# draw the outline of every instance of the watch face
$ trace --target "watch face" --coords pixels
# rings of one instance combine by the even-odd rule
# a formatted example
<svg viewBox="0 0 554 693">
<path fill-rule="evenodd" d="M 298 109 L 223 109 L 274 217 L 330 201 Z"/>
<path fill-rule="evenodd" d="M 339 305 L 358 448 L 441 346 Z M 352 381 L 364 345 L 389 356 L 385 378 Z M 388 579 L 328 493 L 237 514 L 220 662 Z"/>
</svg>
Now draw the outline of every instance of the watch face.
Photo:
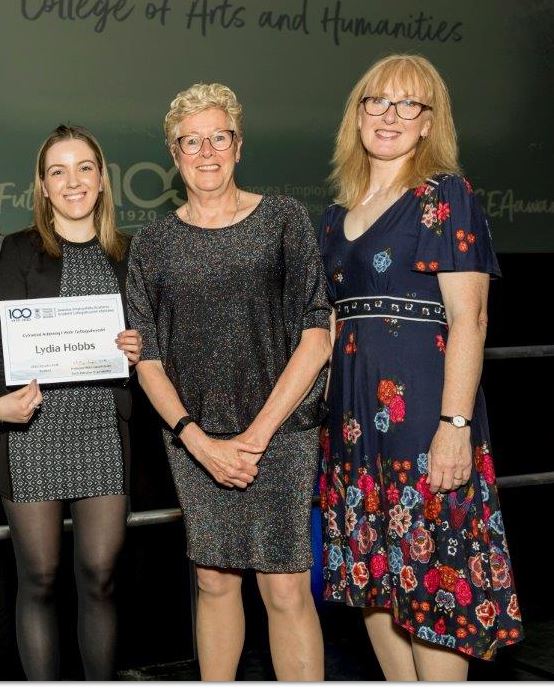
<svg viewBox="0 0 554 693">
<path fill-rule="evenodd" d="M 460 415 L 455 415 L 457 416 L 452 417 L 452 422 L 454 426 L 459 427 L 464 427 L 466 421 L 464 417 Z"/>
</svg>

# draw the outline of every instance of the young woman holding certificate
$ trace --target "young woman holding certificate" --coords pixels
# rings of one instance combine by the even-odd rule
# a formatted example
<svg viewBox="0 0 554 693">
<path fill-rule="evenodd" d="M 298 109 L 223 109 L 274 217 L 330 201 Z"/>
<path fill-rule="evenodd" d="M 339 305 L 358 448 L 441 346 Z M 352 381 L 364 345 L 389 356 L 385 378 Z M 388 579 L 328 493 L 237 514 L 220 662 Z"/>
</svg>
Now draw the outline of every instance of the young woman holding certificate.
<svg viewBox="0 0 554 693">
<path fill-rule="evenodd" d="M 0 367 L 0 483 L 0 493 L 11 530 L 18 571 L 18 591 L 16 613 L 18 646 L 25 673 L 30 680 L 55 680 L 59 678 L 59 654 L 54 588 L 60 558 L 63 501 L 69 501 L 74 531 L 75 571 L 79 604 L 78 635 L 86 680 L 108 680 L 113 674 L 116 622 L 112 596 L 114 567 L 123 542 L 126 522 L 128 485 L 130 393 L 121 380 L 85 382 L 44 386 L 42 393 L 36 382 L 8 394 Z M 38 152 L 35 175 L 33 228 L 5 237 L 0 254 L 0 300 L 6 300 L 125 292 L 128 241 L 116 230 L 112 197 L 105 158 L 95 138 L 82 127 L 59 126 L 46 140 Z M 138 361 L 143 344 L 137 330 L 125 330 L 117 335 L 116 342 L 132 365 Z"/>
</svg>

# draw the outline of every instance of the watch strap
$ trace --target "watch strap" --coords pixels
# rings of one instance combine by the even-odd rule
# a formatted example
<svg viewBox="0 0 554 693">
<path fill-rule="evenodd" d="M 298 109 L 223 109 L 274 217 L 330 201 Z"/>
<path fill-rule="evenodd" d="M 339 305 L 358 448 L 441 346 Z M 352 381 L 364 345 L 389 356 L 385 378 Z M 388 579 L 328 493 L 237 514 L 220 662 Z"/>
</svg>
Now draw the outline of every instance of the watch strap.
<svg viewBox="0 0 554 693">
<path fill-rule="evenodd" d="M 184 429 L 187 425 L 194 422 L 194 419 L 190 416 L 187 415 L 180 418 L 172 430 L 172 434 L 177 440 Z"/>
<path fill-rule="evenodd" d="M 449 416 L 444 415 L 440 415 L 440 420 L 451 424 L 457 428 L 460 428 L 471 425 L 471 420 L 466 418 L 461 415 Z"/>
</svg>

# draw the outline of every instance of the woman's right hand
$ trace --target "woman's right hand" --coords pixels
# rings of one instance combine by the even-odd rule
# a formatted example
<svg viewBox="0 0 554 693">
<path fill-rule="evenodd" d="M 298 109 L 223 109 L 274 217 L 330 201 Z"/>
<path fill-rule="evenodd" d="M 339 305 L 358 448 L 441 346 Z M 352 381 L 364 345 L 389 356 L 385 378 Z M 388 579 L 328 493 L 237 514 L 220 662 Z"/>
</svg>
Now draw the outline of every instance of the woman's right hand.
<svg viewBox="0 0 554 693">
<path fill-rule="evenodd" d="M 253 482 L 258 472 L 257 465 L 242 458 L 241 453 L 247 452 L 255 455 L 264 452 L 256 446 L 236 438 L 224 440 L 211 438 L 203 433 L 196 435 L 200 430 L 194 423 L 185 429 L 183 439 L 187 432 L 185 444 L 188 450 L 205 468 L 218 483 L 229 488 L 235 487 L 244 488 Z M 195 428 L 199 431 L 189 430 Z"/>
<path fill-rule="evenodd" d="M 33 380 L 27 385 L 15 391 L 0 397 L 0 421 L 22 424 L 28 423 L 35 411 L 40 405 L 43 398 L 37 381 Z"/>
</svg>

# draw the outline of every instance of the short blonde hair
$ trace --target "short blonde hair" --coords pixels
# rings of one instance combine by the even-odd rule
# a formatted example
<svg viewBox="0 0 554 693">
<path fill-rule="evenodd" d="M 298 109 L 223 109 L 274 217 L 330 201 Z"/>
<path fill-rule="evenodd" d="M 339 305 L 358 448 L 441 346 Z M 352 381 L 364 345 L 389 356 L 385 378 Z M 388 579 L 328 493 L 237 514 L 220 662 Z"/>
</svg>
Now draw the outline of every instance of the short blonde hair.
<svg viewBox="0 0 554 693">
<path fill-rule="evenodd" d="M 59 142 L 75 139 L 85 142 L 92 151 L 99 169 L 102 189 L 99 193 L 94 210 L 94 227 L 101 246 L 107 255 L 117 261 L 121 261 L 125 255 L 127 244 L 125 238 L 118 230 L 116 225 L 114 204 L 107 163 L 99 143 L 92 133 L 82 126 L 61 124 L 48 136 L 39 149 L 35 166 L 33 204 L 33 223 L 41 237 L 43 247 L 47 254 L 53 257 L 61 257 L 62 251 L 55 231 L 53 210 L 50 198 L 43 195 L 42 184 L 46 175 L 45 167 L 46 155 L 50 148 Z"/>
<path fill-rule="evenodd" d="M 399 187 L 415 187 L 421 184 L 428 178 L 441 173 L 461 173 L 458 158 L 457 138 L 452 116 L 450 98 L 445 82 L 434 66 L 424 56 L 395 54 L 386 57 L 373 64 L 359 80 L 348 97 L 342 121 L 337 134 L 333 159 L 333 169 L 329 179 L 336 192 L 336 201 L 348 209 L 356 205 L 369 187 L 371 172 L 370 162 L 362 143 L 358 125 L 360 102 L 368 89 L 375 95 L 381 95 L 389 84 L 410 94 L 418 94 L 427 105 L 432 106 L 430 134 L 418 142 L 414 156 L 407 161 L 396 181 Z"/>
<path fill-rule="evenodd" d="M 227 86 L 217 83 L 206 84 L 202 83 L 197 83 L 185 90 L 178 93 L 171 102 L 169 110 L 164 119 L 164 132 L 167 146 L 171 147 L 175 139 L 177 127 L 183 118 L 210 108 L 217 108 L 223 110 L 230 122 L 232 128 L 235 132 L 238 140 L 242 138 L 242 132 L 243 120 L 242 107 L 233 91 Z"/>
</svg>

